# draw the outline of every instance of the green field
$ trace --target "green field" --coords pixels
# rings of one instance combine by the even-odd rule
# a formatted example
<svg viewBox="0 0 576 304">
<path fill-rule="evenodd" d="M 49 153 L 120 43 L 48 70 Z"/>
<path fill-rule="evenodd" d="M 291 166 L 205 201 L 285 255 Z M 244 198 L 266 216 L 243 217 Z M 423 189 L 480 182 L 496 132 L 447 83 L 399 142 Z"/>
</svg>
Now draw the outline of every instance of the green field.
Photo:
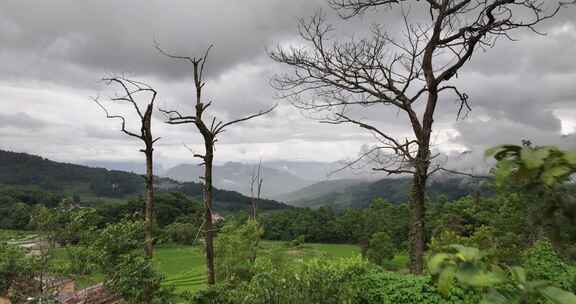
<svg viewBox="0 0 576 304">
<path fill-rule="evenodd" d="M 206 282 L 205 275 L 205 259 L 202 248 L 195 246 L 161 245 L 156 248 L 155 255 L 155 260 L 157 267 L 165 274 L 165 279 L 164 283 L 168 286 L 174 286 L 177 294 L 185 291 L 194 292 L 205 287 Z M 301 259 L 305 260 L 317 257 L 330 258 L 330 259 L 352 257 L 360 254 L 359 246 L 340 244 L 306 244 L 297 248 L 290 248 L 283 242 L 262 241 L 260 246 L 259 253 L 260 256 L 267 255 L 270 251 L 279 249 L 285 252 L 288 259 Z M 94 284 L 102 280 L 102 276 L 98 274 L 94 274 L 89 276 L 76 278 L 79 286 L 82 287 Z M 54 251 L 54 258 L 57 263 L 64 264 L 68 261 L 65 249 L 59 248 Z"/>
<path fill-rule="evenodd" d="M 155 263 L 160 271 L 165 275 L 164 285 L 174 286 L 176 292 L 180 293 L 185 291 L 194 292 L 205 287 L 206 282 L 205 273 L 205 259 L 202 248 L 198 246 L 163 245 L 156 247 L 155 256 Z M 289 247 L 286 242 L 268 241 L 261 241 L 258 256 L 265 256 L 274 251 L 280 251 L 285 253 L 285 258 L 289 260 L 305 260 L 316 258 L 334 259 L 352 257 L 360 254 L 360 248 L 354 245 L 340 244 L 305 244 L 298 247 Z M 28 239 L 37 236 L 33 233 L 22 231 L 14 231 L 0 230 L 0 240 Z M 75 278 L 79 287 L 84 287 L 103 281 L 103 276 L 99 273 Z M 392 270 L 402 270 L 408 262 L 405 255 L 398 255 L 385 267 Z M 53 254 L 54 262 L 63 266 L 67 263 L 68 257 L 65 248 L 56 248 Z"/>
<path fill-rule="evenodd" d="M 194 292 L 206 285 L 205 270 L 205 259 L 201 248 L 189 246 L 164 246 L 157 249 L 155 253 L 155 258 L 156 264 L 166 277 L 164 282 L 165 284 L 174 286 L 177 293 L 185 291 Z"/>
<path fill-rule="evenodd" d="M 34 233 L 27 231 L 10 230 L 6 230 L 0 229 L 0 242 L 22 241 L 32 239 L 38 236 Z"/>
<path fill-rule="evenodd" d="M 160 270 L 166 275 L 165 284 L 174 286 L 177 292 L 189 291 L 193 292 L 205 287 L 205 260 L 202 249 L 198 247 L 186 246 L 162 246 L 157 249 L 155 259 Z M 299 248 L 288 248 L 285 243 L 279 242 L 263 241 L 260 247 L 260 255 L 264 255 L 276 248 L 280 248 L 285 249 L 289 258 L 298 258 L 307 259 L 316 257 L 337 258 L 351 257 L 361 253 L 357 246 L 350 245 L 332 244 L 306 244 Z"/>
</svg>

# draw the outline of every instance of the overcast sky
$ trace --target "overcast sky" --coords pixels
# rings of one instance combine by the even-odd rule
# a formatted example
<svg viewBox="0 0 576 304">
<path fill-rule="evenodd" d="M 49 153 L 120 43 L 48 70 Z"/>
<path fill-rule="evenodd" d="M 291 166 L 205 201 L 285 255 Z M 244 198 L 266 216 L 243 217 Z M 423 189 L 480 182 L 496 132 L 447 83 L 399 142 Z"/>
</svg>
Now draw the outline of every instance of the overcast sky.
<svg viewBox="0 0 576 304">
<path fill-rule="evenodd" d="M 371 136 L 351 126 L 323 125 L 308 118 L 286 102 L 275 98 L 276 94 L 269 84 L 270 78 L 284 69 L 267 58 L 266 48 L 298 42 L 296 23 L 299 17 L 306 17 L 325 6 L 324 0 L 123 0 L 53 0 L 49 1 L 1 0 L 0 5 L 0 149 L 33 153 L 56 160 L 80 163 L 90 161 L 131 161 L 141 159 L 140 142 L 125 137 L 118 130 L 118 121 L 108 120 L 90 98 L 99 95 L 104 99 L 112 93 L 98 79 L 119 74 L 145 81 L 159 90 L 159 106 L 190 112 L 193 99 L 190 66 L 164 57 L 153 48 L 155 38 L 166 50 L 185 55 L 198 55 L 210 44 L 215 45 L 207 66 L 209 78 L 205 94 L 213 103 L 213 113 L 224 121 L 281 103 L 273 114 L 229 129 L 217 144 L 218 161 L 297 160 L 332 161 L 355 157 L 363 144 L 371 143 Z M 465 120 L 456 121 L 456 106 L 452 100 L 442 101 L 436 120 L 434 140 L 436 149 L 446 153 L 472 151 L 480 155 L 485 148 L 502 143 L 517 143 L 525 137 L 539 144 L 557 144 L 575 148 L 576 114 L 576 8 L 565 9 L 559 17 L 542 25 L 548 35 L 540 36 L 525 32 L 516 33 L 517 42 L 500 40 L 495 48 L 479 52 L 458 76 L 458 85 L 470 96 L 473 110 Z M 201 138 L 192 126 L 167 126 L 159 113 L 154 120 L 155 133 L 162 138 L 157 147 L 157 160 L 165 166 L 193 162 L 184 144 L 201 153 Z M 400 137 L 410 135 L 410 129 L 396 112 L 386 107 L 373 112 L 369 119 Z M 354 22 L 337 21 L 336 26 L 344 32 L 360 31 L 376 20 L 391 29 L 398 27 L 394 18 L 382 18 L 376 13 Z M 125 108 L 112 105 L 110 109 L 124 113 Z"/>
</svg>

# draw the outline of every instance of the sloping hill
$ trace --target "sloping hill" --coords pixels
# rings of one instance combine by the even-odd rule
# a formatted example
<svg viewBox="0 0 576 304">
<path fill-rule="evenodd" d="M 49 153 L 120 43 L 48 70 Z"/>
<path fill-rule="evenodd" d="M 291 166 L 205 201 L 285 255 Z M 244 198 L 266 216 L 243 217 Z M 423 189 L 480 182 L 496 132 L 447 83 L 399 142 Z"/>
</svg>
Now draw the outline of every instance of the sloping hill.
<svg viewBox="0 0 576 304">
<path fill-rule="evenodd" d="M 387 178 L 372 182 L 361 182 L 346 186 L 347 180 L 341 181 L 327 181 L 310 186 L 286 196 L 294 199 L 285 201 L 294 206 L 303 207 L 318 208 L 324 206 L 331 206 L 337 209 L 341 209 L 349 207 L 356 208 L 362 208 L 366 207 L 376 198 L 382 198 L 389 202 L 396 203 L 408 202 L 410 197 L 411 183 L 411 178 Z M 479 191 L 484 194 L 491 192 L 486 185 L 480 186 L 468 178 L 440 178 L 430 180 L 428 187 L 428 194 L 431 199 L 441 196 L 445 196 L 448 200 L 453 200 Z M 335 191 L 326 192 L 331 189 Z"/>
<path fill-rule="evenodd" d="M 214 186 L 219 188 L 231 190 L 239 192 L 245 195 L 250 195 L 250 179 L 255 167 L 254 165 L 232 162 L 225 163 L 227 164 L 214 166 Z M 276 195 L 293 191 L 314 183 L 314 181 L 304 179 L 287 171 L 264 166 L 262 167 L 264 180 L 262 191 L 262 197 L 275 197 Z M 166 171 L 164 176 L 182 182 L 199 182 L 199 177 L 203 175 L 203 168 L 197 165 L 187 164 L 181 164 Z"/>
<path fill-rule="evenodd" d="M 0 150 L 0 185 L 35 187 L 54 193 L 70 196 L 76 194 L 86 198 L 111 198 L 122 199 L 143 194 L 144 188 L 144 180 L 142 175 L 120 171 L 89 167 L 52 161 L 41 157 L 28 154 L 4 151 Z M 250 203 L 250 198 L 236 192 L 216 189 L 214 191 L 216 209 L 229 211 L 242 209 L 246 210 Z M 193 182 L 181 183 L 165 178 L 160 178 L 156 180 L 158 191 L 175 191 L 182 192 L 192 197 L 202 197 L 202 185 Z M 286 205 L 272 200 L 261 200 L 258 207 L 263 210 L 290 208 Z"/>
<path fill-rule="evenodd" d="M 312 200 L 317 199 L 329 194 L 346 192 L 349 187 L 351 187 L 367 183 L 367 181 L 362 179 L 338 179 L 336 180 L 325 180 L 297 190 L 293 192 L 278 195 L 273 197 L 274 199 L 285 202 L 296 202 L 304 200 Z"/>
<path fill-rule="evenodd" d="M 132 195 L 141 193 L 144 187 L 142 178 L 140 175 L 119 171 L 111 171 L 106 169 L 89 167 L 65 163 L 55 162 L 41 157 L 23 153 L 17 153 L 5 151 L 0 151 L 0 183 L 11 185 L 32 185 L 37 186 L 43 189 L 58 192 L 77 192 L 102 197 L 122 197 L 128 195 Z"/>
</svg>

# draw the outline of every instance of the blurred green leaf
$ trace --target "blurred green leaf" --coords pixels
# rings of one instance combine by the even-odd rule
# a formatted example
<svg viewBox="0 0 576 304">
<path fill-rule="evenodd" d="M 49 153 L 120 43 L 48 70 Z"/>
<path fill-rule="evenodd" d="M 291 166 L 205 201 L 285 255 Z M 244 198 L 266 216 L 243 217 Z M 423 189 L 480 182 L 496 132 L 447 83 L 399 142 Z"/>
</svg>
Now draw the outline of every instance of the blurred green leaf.
<svg viewBox="0 0 576 304">
<path fill-rule="evenodd" d="M 550 148 L 542 148 L 540 149 L 522 149 L 521 154 L 521 159 L 525 165 L 529 169 L 534 169 L 539 167 L 543 165 L 546 159 L 550 154 Z"/>
<path fill-rule="evenodd" d="M 505 276 L 495 272 L 490 272 L 479 269 L 471 269 L 467 270 L 461 270 L 456 273 L 456 277 L 461 281 L 469 285 L 476 287 L 491 287 L 502 283 L 506 280 Z"/>
<path fill-rule="evenodd" d="M 576 166 L 576 152 L 566 152 L 564 156 L 564 158 L 570 165 L 575 166 Z"/>
<path fill-rule="evenodd" d="M 555 184 L 558 179 L 567 175 L 571 173 L 571 168 L 570 168 L 566 166 L 555 166 L 545 171 L 542 175 L 542 179 L 545 184 L 549 186 Z"/>
<path fill-rule="evenodd" d="M 449 259 L 451 255 L 446 253 L 441 253 L 434 255 L 428 262 L 428 268 L 432 274 L 436 274 L 440 272 L 443 268 L 441 267 L 444 262 L 445 261 Z"/>
<path fill-rule="evenodd" d="M 525 270 L 521 267 L 513 266 L 515 267 L 511 267 L 510 271 L 514 280 L 520 283 L 524 284 L 527 282 L 527 278 Z"/>
<path fill-rule="evenodd" d="M 480 303 L 481 304 L 510 304 L 510 300 L 505 297 L 501 294 L 495 290 L 490 290 L 490 292 L 484 297 Z"/>
<path fill-rule="evenodd" d="M 455 267 L 446 267 L 440 274 L 438 280 L 438 289 L 440 293 L 444 295 L 448 295 L 451 288 L 454 282 L 455 273 L 456 271 Z"/>
<path fill-rule="evenodd" d="M 572 293 L 563 290 L 555 287 L 545 287 L 541 292 L 545 297 L 554 303 L 559 304 L 576 304 L 576 296 Z"/>
</svg>

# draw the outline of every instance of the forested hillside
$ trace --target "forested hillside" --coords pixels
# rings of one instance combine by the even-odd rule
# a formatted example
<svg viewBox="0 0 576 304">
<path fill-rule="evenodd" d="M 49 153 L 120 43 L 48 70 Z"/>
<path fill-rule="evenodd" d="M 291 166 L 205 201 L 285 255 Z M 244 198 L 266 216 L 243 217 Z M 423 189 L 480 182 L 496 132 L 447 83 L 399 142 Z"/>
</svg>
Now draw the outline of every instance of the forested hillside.
<svg viewBox="0 0 576 304">
<path fill-rule="evenodd" d="M 41 157 L 23 153 L 17 153 L 5 151 L 0 151 L 0 183 L 11 185 L 35 185 L 43 189 L 58 192 L 74 191 L 104 197 L 122 197 L 126 195 L 133 195 L 141 193 L 144 188 L 142 181 L 142 177 L 138 175 L 120 171 L 110 171 L 106 169 L 95 168 L 65 163 L 55 162 Z"/>
<path fill-rule="evenodd" d="M 301 207 L 318 208 L 324 206 L 330 206 L 337 209 L 354 208 L 366 208 L 374 199 L 382 198 L 391 203 L 404 203 L 409 201 L 411 184 L 412 182 L 410 178 L 386 178 L 374 182 L 353 180 L 342 180 L 326 181 L 319 183 L 313 185 L 285 196 L 288 203 L 294 206 Z M 431 180 L 429 183 L 429 190 L 428 194 L 430 199 L 434 199 L 443 196 L 449 200 L 455 200 L 468 195 L 472 195 L 478 192 L 481 194 L 488 194 L 491 192 L 487 185 L 469 178 L 453 177 L 445 177 Z"/>
<path fill-rule="evenodd" d="M 72 164 L 56 162 L 29 154 L 4 151 L 0 151 L 0 185 L 5 185 L 1 190 L 4 197 L 11 197 L 13 201 L 34 204 L 40 203 L 51 206 L 55 205 L 64 197 L 85 201 L 92 201 L 100 199 L 126 199 L 137 196 L 142 195 L 144 190 L 144 178 L 140 175 L 126 172 L 95 168 Z M 248 208 L 251 199 L 237 192 L 215 189 L 215 209 L 221 211 L 241 210 Z M 156 180 L 159 191 L 172 191 L 181 192 L 192 198 L 200 199 L 202 192 L 202 184 L 191 182 L 181 183 L 168 179 L 162 178 Z M 258 207 L 264 210 L 288 208 L 288 206 L 272 200 L 261 200 Z M 29 199 L 25 197 L 36 197 L 39 199 Z"/>
</svg>

